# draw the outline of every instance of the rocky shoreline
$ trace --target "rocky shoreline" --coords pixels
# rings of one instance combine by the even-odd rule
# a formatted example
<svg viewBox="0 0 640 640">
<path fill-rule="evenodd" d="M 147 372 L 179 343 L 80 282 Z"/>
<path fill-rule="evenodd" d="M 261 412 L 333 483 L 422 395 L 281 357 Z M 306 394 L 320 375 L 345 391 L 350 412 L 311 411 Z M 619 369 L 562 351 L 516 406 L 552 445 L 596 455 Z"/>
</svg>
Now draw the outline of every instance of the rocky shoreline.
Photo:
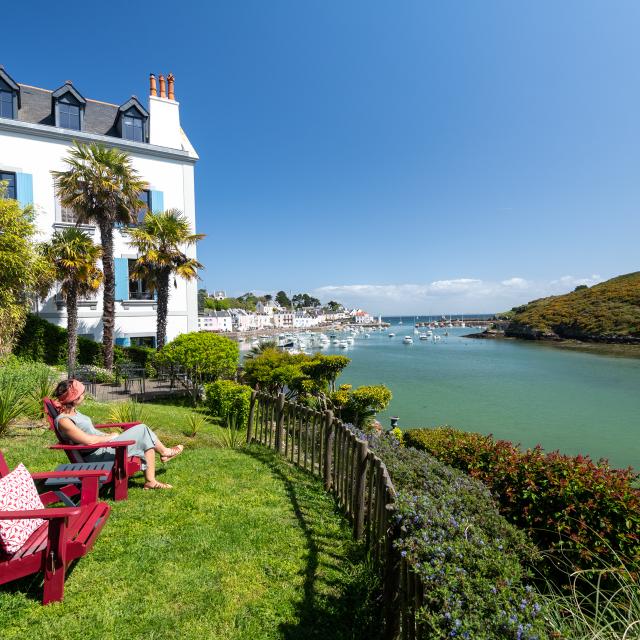
<svg viewBox="0 0 640 640">
<path fill-rule="evenodd" d="M 598 336 L 588 340 L 569 339 L 561 337 L 555 334 L 535 336 L 514 335 L 510 331 L 501 329 L 488 329 L 483 332 L 469 334 L 461 337 L 477 339 L 524 341 L 549 346 L 603 355 L 621 357 L 640 358 L 640 339 L 623 336 L 606 337 Z"/>
</svg>

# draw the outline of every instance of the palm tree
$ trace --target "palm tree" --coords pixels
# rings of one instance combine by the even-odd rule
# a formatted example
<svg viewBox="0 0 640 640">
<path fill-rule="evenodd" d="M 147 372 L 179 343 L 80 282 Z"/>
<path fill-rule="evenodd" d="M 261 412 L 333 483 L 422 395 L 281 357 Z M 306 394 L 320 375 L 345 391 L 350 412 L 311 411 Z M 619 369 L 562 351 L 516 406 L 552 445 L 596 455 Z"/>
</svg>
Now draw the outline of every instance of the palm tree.
<svg viewBox="0 0 640 640">
<path fill-rule="evenodd" d="M 113 366 L 113 352 L 115 313 L 115 274 L 113 244 L 113 233 L 114 223 L 129 224 L 135 221 L 138 211 L 145 205 L 138 196 L 147 186 L 132 166 L 130 156 L 118 149 L 97 144 L 85 145 L 75 143 L 65 161 L 68 167 L 67 171 L 52 171 L 57 195 L 62 205 L 73 210 L 78 224 L 87 223 L 96 224 L 100 231 L 102 250 L 102 263 L 104 275 L 103 310 L 103 328 L 104 366 L 110 371 Z"/>
<path fill-rule="evenodd" d="M 98 267 L 97 262 L 103 254 L 101 248 L 95 245 L 89 235 L 76 228 L 71 227 L 54 233 L 50 241 L 42 245 L 42 253 L 53 269 L 55 278 L 60 285 L 60 292 L 66 304 L 67 310 L 68 353 L 67 363 L 69 373 L 75 369 L 77 349 L 78 307 L 78 298 L 89 295 L 98 289 L 102 281 L 102 273 Z"/>
<path fill-rule="evenodd" d="M 147 213 L 139 226 L 127 229 L 130 244 L 136 248 L 139 254 L 132 275 L 145 280 L 150 291 L 157 291 L 157 325 L 156 348 L 161 349 L 166 341 L 166 327 L 171 275 L 176 275 L 188 281 L 197 278 L 197 270 L 204 266 L 194 258 L 190 258 L 180 248 L 193 246 L 205 235 L 192 233 L 187 219 L 177 208 L 158 213 Z M 174 277 L 174 286 L 178 285 Z"/>
<path fill-rule="evenodd" d="M 274 350 L 278 348 L 278 343 L 274 340 L 269 340 L 260 342 L 256 345 L 252 346 L 250 350 L 245 354 L 244 359 L 247 360 L 251 360 L 258 357 L 268 350 Z"/>
</svg>

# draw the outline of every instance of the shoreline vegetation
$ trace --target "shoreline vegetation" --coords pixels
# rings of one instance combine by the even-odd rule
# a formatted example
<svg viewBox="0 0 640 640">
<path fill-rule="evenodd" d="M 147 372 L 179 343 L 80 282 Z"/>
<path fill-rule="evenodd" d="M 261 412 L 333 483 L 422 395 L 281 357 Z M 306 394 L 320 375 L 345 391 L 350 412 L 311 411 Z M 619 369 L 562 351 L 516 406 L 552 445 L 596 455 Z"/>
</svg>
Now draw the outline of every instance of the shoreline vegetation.
<svg viewBox="0 0 640 640">
<path fill-rule="evenodd" d="M 489 329 L 483 332 L 468 334 L 461 337 L 474 339 L 505 340 L 531 343 L 544 347 L 551 347 L 575 351 L 590 353 L 603 356 L 629 358 L 640 358 L 640 344 L 616 343 L 583 341 L 572 339 L 557 339 L 549 338 L 527 339 L 514 336 L 507 336 L 503 330 L 493 330 Z"/>
<path fill-rule="evenodd" d="M 500 315 L 500 319 L 485 332 L 464 336 L 475 338 L 527 340 L 553 346 L 604 355 L 636 358 L 640 357 L 640 271 L 616 277 L 591 287 L 580 285 L 571 293 L 539 299 L 512 309 L 508 312 Z"/>
</svg>

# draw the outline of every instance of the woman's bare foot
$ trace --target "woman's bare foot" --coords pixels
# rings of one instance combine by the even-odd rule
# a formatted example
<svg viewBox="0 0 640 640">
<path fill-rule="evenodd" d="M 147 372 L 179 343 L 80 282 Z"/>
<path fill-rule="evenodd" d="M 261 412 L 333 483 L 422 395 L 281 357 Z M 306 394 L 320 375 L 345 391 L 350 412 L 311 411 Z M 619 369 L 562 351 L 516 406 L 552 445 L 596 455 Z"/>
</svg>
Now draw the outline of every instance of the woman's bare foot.
<svg viewBox="0 0 640 640">
<path fill-rule="evenodd" d="M 149 481 L 145 482 L 144 486 L 144 490 L 167 489 L 173 488 L 172 485 L 155 480 L 155 481 L 151 482 Z"/>
<path fill-rule="evenodd" d="M 170 453 L 165 455 L 161 455 L 160 460 L 164 463 L 173 458 L 179 455 L 183 451 L 184 447 L 183 445 L 177 445 L 166 450 Z"/>
</svg>

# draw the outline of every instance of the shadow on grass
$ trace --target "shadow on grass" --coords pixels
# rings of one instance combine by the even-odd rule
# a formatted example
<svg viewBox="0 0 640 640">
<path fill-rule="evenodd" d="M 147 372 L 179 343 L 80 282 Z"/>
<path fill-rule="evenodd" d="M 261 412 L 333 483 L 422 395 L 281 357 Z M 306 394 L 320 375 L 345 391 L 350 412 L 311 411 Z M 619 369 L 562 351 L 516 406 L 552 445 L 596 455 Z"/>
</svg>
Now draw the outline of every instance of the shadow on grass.
<svg viewBox="0 0 640 640">
<path fill-rule="evenodd" d="M 296 604 L 297 624 L 283 624 L 280 629 L 283 640 L 307 640 L 315 638 L 326 640 L 378 640 L 382 624 L 378 599 L 380 586 L 373 567 L 363 546 L 350 540 L 350 530 L 346 526 L 336 530 L 328 530 L 324 519 L 317 511 L 327 507 L 317 502 L 318 492 L 324 491 L 317 479 L 302 472 L 305 477 L 301 482 L 294 482 L 286 472 L 290 468 L 287 462 L 276 457 L 272 451 L 251 446 L 243 451 L 269 468 L 271 472 L 284 486 L 306 543 L 306 565 L 304 569 L 304 586 L 302 599 Z M 335 550 L 344 550 L 341 554 Z"/>
</svg>

